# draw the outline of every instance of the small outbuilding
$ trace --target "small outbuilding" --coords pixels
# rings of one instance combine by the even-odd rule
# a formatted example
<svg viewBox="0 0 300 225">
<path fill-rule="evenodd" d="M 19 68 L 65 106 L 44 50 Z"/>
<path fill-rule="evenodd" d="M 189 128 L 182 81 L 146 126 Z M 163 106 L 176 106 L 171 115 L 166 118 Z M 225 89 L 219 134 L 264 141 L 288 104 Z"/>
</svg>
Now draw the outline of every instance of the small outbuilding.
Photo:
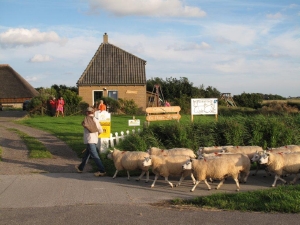
<svg viewBox="0 0 300 225">
<path fill-rule="evenodd" d="M 9 65 L 7 64 L 0 64 L 0 104 L 4 106 L 6 105 L 17 106 L 21 106 L 21 105 L 24 101 L 29 100 L 39 94 L 39 92 L 34 88 L 18 73 Z"/>
</svg>

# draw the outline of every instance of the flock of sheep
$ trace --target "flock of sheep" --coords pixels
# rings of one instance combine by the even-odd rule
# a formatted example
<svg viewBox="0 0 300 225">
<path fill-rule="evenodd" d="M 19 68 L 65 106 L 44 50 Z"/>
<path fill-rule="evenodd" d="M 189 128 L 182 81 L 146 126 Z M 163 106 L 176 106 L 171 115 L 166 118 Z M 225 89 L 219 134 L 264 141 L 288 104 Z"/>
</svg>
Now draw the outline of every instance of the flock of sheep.
<svg viewBox="0 0 300 225">
<path fill-rule="evenodd" d="M 201 147 L 195 154 L 192 149 L 182 148 L 177 148 L 165 150 L 154 147 L 152 147 L 145 152 L 135 151 L 122 151 L 115 149 L 110 151 L 107 157 L 113 160 L 116 170 L 113 179 L 117 176 L 118 171 L 127 170 L 128 181 L 130 177 L 129 171 L 142 170 L 141 175 L 135 180 L 140 180 L 146 173 L 146 182 L 149 182 L 149 173 L 150 167 L 155 177 L 151 187 L 154 187 L 157 180 L 160 176 L 164 177 L 166 182 L 173 188 L 174 186 L 168 179 L 169 176 L 178 176 L 181 178 L 175 186 L 179 186 L 186 176 L 190 176 L 194 185 L 191 191 L 194 191 L 198 184 L 203 180 L 210 191 L 211 187 L 207 181 L 221 180 L 216 189 L 219 189 L 222 185 L 227 177 L 232 177 L 236 184 L 236 190 L 239 191 L 240 187 L 239 182 L 247 183 L 246 182 L 250 172 L 251 163 L 257 162 L 257 169 L 253 175 L 256 175 L 258 169 L 263 167 L 268 174 L 275 174 L 275 178 L 272 187 L 276 186 L 277 179 L 287 183 L 282 177 L 285 175 L 295 174 L 295 177 L 291 183 L 292 185 L 296 182 L 300 168 L 300 146 L 296 145 L 287 145 L 282 147 L 265 150 L 258 146 L 243 146 Z"/>
</svg>

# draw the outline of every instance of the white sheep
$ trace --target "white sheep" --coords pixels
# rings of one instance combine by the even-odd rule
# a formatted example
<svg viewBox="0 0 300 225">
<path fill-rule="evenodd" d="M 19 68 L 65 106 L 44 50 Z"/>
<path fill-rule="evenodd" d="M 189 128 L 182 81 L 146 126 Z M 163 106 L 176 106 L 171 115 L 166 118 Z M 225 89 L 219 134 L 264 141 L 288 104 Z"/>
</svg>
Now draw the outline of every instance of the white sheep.
<svg viewBox="0 0 300 225">
<path fill-rule="evenodd" d="M 293 152 L 300 152 L 300 146 L 298 145 L 284 145 L 286 146 L 282 146 L 277 148 L 268 148 L 267 150 L 271 152 L 282 152 L 280 151 L 284 152 L 288 151 Z"/>
<path fill-rule="evenodd" d="M 129 171 L 139 170 L 143 170 L 140 176 L 136 179 L 137 181 L 141 179 L 144 175 L 146 172 L 146 182 L 150 181 L 149 180 L 149 167 L 147 167 L 143 166 L 143 161 L 145 157 L 149 157 L 149 154 L 145 152 L 135 151 L 121 151 L 117 149 L 115 149 L 109 153 L 107 157 L 113 160 L 116 170 L 113 179 L 115 178 L 118 172 L 118 171 L 125 170 L 127 171 L 128 180 L 130 180 L 130 176 Z"/>
<path fill-rule="evenodd" d="M 184 155 L 188 156 L 192 158 L 196 158 L 197 157 L 192 149 L 184 148 L 178 148 L 166 149 L 162 149 L 155 147 L 152 147 L 146 151 L 151 155 Z"/>
<path fill-rule="evenodd" d="M 256 152 L 257 151 L 263 151 L 262 147 L 258 146 L 233 146 L 231 147 L 224 147 L 222 151 L 220 152 L 224 152 L 237 153 L 246 154 L 249 158 L 250 160 Z"/>
<path fill-rule="evenodd" d="M 253 163 L 256 163 L 256 170 L 252 175 L 252 176 L 256 176 L 258 172 L 259 169 L 264 169 L 266 173 L 267 174 L 263 176 L 266 177 L 266 175 L 272 176 L 271 175 L 271 173 L 266 170 L 266 165 L 263 165 L 259 163 L 259 161 L 264 151 L 257 151 L 250 160 L 252 164 Z"/>
<path fill-rule="evenodd" d="M 202 154 L 206 153 L 206 154 L 219 152 L 225 148 L 226 147 L 233 147 L 231 146 L 211 146 L 209 147 L 199 147 L 199 148 L 196 153 L 198 156 Z"/>
<path fill-rule="evenodd" d="M 212 157 L 208 159 L 190 159 L 183 165 L 183 169 L 191 170 L 194 175 L 196 182 L 191 191 L 192 193 L 201 181 L 204 181 L 210 191 L 211 187 L 207 182 L 207 178 L 209 178 L 221 180 L 216 189 L 220 188 L 224 182 L 226 177 L 232 177 L 236 183 L 238 192 L 240 188 L 238 177 L 241 172 L 241 182 L 246 182 L 250 171 L 250 161 L 247 155 L 241 154 L 222 154 L 217 157 Z"/>
<path fill-rule="evenodd" d="M 185 171 L 182 170 L 182 165 L 190 158 L 189 156 L 179 155 L 165 155 L 161 156 L 153 155 L 148 156 L 150 157 L 145 157 L 144 162 L 143 160 L 143 165 L 152 168 L 152 172 L 155 174 L 155 178 L 151 186 L 152 189 L 154 187 L 157 180 L 159 176 L 160 176 L 164 177 L 166 182 L 173 188 L 173 185 L 168 179 L 169 176 L 181 176 L 179 182 L 174 187 L 179 186 L 184 179 L 185 177 L 190 175 L 193 181 L 195 184 L 195 180 L 191 172 L 187 170 Z"/>
<path fill-rule="evenodd" d="M 286 154 L 280 153 L 275 153 L 267 152 L 265 151 L 263 155 L 261 157 L 259 161 L 260 164 L 266 164 L 267 166 L 267 170 L 275 173 L 275 178 L 273 184 L 270 186 L 275 187 L 278 179 L 284 182 L 284 183 L 288 183 L 282 178 L 281 177 L 282 175 L 291 174 L 296 174 L 295 178 L 289 183 L 294 184 L 298 178 L 298 174 L 300 170 L 300 154 L 299 152 Z"/>
</svg>

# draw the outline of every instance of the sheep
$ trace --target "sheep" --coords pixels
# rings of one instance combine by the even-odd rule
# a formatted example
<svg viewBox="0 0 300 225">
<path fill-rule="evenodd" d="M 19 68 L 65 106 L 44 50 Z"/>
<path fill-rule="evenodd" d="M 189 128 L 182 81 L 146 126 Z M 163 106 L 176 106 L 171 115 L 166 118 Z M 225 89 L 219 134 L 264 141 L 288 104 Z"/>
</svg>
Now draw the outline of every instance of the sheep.
<svg viewBox="0 0 300 225">
<path fill-rule="evenodd" d="M 256 170 L 252 175 L 252 176 L 256 176 L 257 173 L 259 169 L 264 169 L 266 173 L 267 174 L 263 176 L 266 177 L 266 175 L 272 176 L 271 175 L 271 173 L 270 172 L 266 170 L 266 165 L 263 165 L 259 163 L 260 158 L 262 155 L 264 151 L 257 151 L 250 160 L 252 164 L 253 163 L 256 163 L 257 167 L 256 166 Z"/>
<path fill-rule="evenodd" d="M 300 153 L 296 152 L 287 154 L 279 153 L 266 152 L 266 150 L 262 155 L 258 162 L 261 164 L 266 164 L 267 166 L 268 171 L 276 173 L 275 174 L 275 178 L 273 183 L 270 187 L 275 187 L 278 179 L 282 181 L 283 181 L 286 185 L 287 181 L 280 177 L 283 175 L 288 174 L 296 174 L 295 178 L 290 183 L 290 184 L 294 184 L 298 178 L 298 174 L 300 170 Z"/>
<path fill-rule="evenodd" d="M 152 167 L 152 171 L 155 175 L 155 177 L 151 187 L 152 188 L 154 187 L 157 180 L 159 176 L 163 176 L 164 177 L 166 182 L 173 188 L 174 185 L 168 180 L 169 175 L 170 176 L 181 176 L 179 182 L 174 187 L 179 186 L 186 176 L 190 175 L 193 181 L 195 184 L 195 180 L 193 176 L 190 171 L 183 171 L 182 168 L 183 163 L 187 161 L 187 160 L 191 158 L 189 156 L 181 155 L 165 155 L 161 156 L 153 155 L 148 156 L 150 157 L 145 157 L 144 162 L 143 160 L 143 165 L 147 167 Z"/>
<path fill-rule="evenodd" d="M 196 183 L 190 191 L 193 192 L 197 186 L 201 181 L 204 181 L 210 191 L 211 188 L 206 179 L 208 178 L 217 179 L 221 180 L 216 189 L 219 189 L 224 182 L 226 177 L 232 177 L 236 183 L 237 188 L 236 191 L 239 191 L 240 187 L 238 177 L 240 173 L 242 174 L 241 178 L 241 182 L 246 182 L 250 171 L 250 161 L 247 155 L 241 154 L 223 154 L 218 157 L 212 157 L 208 159 L 191 159 L 186 162 L 183 166 L 183 170 L 190 170 L 191 168 L 193 174 L 196 179 Z"/>
<path fill-rule="evenodd" d="M 233 147 L 231 146 L 212 146 L 210 147 L 199 147 L 198 151 L 195 153 L 199 156 L 201 154 L 206 153 L 210 153 L 221 152 L 219 151 L 223 150 L 223 148 L 228 147 Z"/>
<path fill-rule="evenodd" d="M 188 156 L 192 158 L 196 158 L 197 157 L 192 149 L 184 148 L 179 148 L 165 149 L 160 149 L 155 147 L 152 147 L 146 151 L 150 154 L 148 155 L 184 155 Z"/>
<path fill-rule="evenodd" d="M 130 176 L 129 171 L 138 170 L 138 169 L 142 170 L 142 171 L 141 175 L 135 180 L 139 181 L 144 175 L 146 172 L 146 184 L 149 180 L 149 167 L 147 167 L 143 166 L 143 161 L 145 157 L 149 157 L 149 154 L 145 152 L 135 151 L 121 151 L 117 149 L 115 149 L 109 153 L 107 157 L 113 160 L 116 170 L 113 179 L 115 178 L 118 172 L 119 171 L 123 170 L 127 170 L 127 176 L 128 176 L 127 180 L 130 180 Z"/>
<path fill-rule="evenodd" d="M 250 160 L 256 152 L 257 151 L 263 151 L 262 147 L 258 146 L 233 146 L 231 147 L 224 147 L 222 151 L 220 152 L 224 152 L 237 153 L 246 154 L 249 158 Z"/>
<path fill-rule="evenodd" d="M 282 146 L 277 148 L 269 148 L 267 149 L 268 151 L 281 152 L 281 151 L 284 152 L 288 151 L 293 152 L 300 152 L 300 146 L 298 145 L 284 145 L 286 146 Z"/>
</svg>

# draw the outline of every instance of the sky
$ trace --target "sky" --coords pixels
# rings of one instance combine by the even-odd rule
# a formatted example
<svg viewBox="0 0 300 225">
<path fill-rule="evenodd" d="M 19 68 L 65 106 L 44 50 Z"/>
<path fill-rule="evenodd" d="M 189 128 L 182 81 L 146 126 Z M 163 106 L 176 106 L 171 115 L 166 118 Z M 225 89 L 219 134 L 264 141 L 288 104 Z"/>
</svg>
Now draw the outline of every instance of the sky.
<svg viewBox="0 0 300 225">
<path fill-rule="evenodd" d="M 276 94 L 285 97 L 293 97 L 300 96 L 300 4 L 299 0 L 189 0 L 4 0 L 0 0 L 0 64 L 8 64 L 34 87 L 50 87 L 54 84 L 74 87 L 102 42 L 104 33 L 108 34 L 108 42 L 146 61 L 146 80 L 157 77 L 164 79 L 169 78 L 179 79 L 185 77 L 196 87 L 205 87 L 211 86 L 217 89 L 222 93 L 230 93 L 235 96 L 244 93 L 251 93 Z"/>
</svg>

